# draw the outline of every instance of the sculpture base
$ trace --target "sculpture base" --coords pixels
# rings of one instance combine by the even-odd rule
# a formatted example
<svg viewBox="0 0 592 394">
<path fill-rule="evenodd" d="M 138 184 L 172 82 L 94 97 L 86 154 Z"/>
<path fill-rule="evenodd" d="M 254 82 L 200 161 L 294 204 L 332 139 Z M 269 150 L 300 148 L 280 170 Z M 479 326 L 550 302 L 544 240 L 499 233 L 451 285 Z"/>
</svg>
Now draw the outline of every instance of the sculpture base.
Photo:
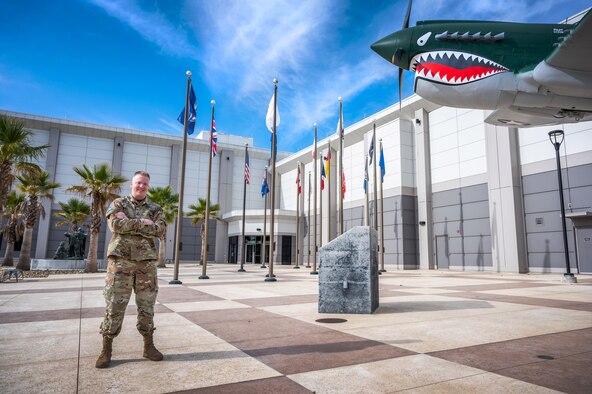
<svg viewBox="0 0 592 394">
<path fill-rule="evenodd" d="M 319 267 L 319 302 L 318 309 L 319 313 L 372 314 L 379 305 L 378 272 L 377 239 L 376 232 L 373 228 L 359 226 L 351 229 L 322 247 L 319 251 L 320 260 Z"/>
<path fill-rule="evenodd" d="M 86 260 L 69 260 L 47 259 L 31 259 L 31 270 L 82 270 L 86 269 Z M 106 261 L 99 259 L 97 262 L 97 268 L 100 270 L 106 270 Z"/>
</svg>

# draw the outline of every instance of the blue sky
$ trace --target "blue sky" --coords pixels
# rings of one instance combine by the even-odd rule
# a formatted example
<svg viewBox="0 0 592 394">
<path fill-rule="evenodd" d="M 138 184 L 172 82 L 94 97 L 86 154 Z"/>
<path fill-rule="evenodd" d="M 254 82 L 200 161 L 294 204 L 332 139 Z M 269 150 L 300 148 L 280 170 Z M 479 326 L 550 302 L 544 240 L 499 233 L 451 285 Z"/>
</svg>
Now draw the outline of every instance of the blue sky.
<svg viewBox="0 0 592 394">
<path fill-rule="evenodd" d="M 278 98 L 281 123 L 278 129 L 278 145 L 281 150 L 296 151 L 312 143 L 313 122 L 318 122 L 320 138 L 336 131 L 340 95 L 344 101 L 344 122 L 346 127 L 398 101 L 397 70 L 369 49 L 373 42 L 401 28 L 408 1 L 346 0 L 188 0 L 183 1 L 133 0 L 0 0 L 0 109 L 170 134 L 182 136 L 182 127 L 176 119 L 184 104 L 187 69 L 191 70 L 198 106 L 196 130 L 209 129 L 212 98 L 216 100 L 216 124 L 219 132 L 255 138 L 255 147 L 269 146 L 269 133 L 265 126 L 265 115 L 273 90 L 273 78 L 279 79 Z M 410 22 L 426 19 L 471 19 L 555 23 L 592 5 L 586 0 L 415 0 Z M 412 73 L 405 73 L 404 96 L 412 94 Z"/>
</svg>

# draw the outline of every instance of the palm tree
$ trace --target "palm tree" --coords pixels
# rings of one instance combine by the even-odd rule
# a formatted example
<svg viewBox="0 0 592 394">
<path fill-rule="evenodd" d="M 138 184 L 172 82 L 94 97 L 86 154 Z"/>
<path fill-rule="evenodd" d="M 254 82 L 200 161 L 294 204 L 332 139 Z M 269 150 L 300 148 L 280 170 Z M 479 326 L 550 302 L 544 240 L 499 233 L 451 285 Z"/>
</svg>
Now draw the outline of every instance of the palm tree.
<svg viewBox="0 0 592 394">
<path fill-rule="evenodd" d="M 20 208 L 25 199 L 25 196 L 15 191 L 11 191 L 7 196 L 3 213 L 8 219 L 8 223 L 5 224 L 3 230 L 3 234 L 7 241 L 6 249 L 4 259 L 2 265 L 5 266 L 14 266 L 14 247 L 16 242 L 22 237 L 24 230 L 23 222 L 21 221 L 22 213 Z"/>
<path fill-rule="evenodd" d="M 70 198 L 66 203 L 58 202 L 62 210 L 63 211 L 54 213 L 53 215 L 62 219 L 56 223 L 56 227 L 60 227 L 64 225 L 70 225 L 69 233 L 74 234 L 78 228 L 80 223 L 84 223 L 90 214 L 90 206 L 84 201 L 74 198 Z"/>
<path fill-rule="evenodd" d="M 203 248 L 206 248 L 205 231 L 205 221 L 204 221 L 206 213 L 206 199 L 198 198 L 198 205 L 193 204 L 189 205 L 189 211 L 186 215 L 193 218 L 191 222 L 194 226 L 201 221 L 201 225 L 200 234 L 202 241 L 202 251 L 201 256 L 203 256 Z M 217 219 L 217 215 L 221 207 L 217 204 L 210 204 L 210 210 L 209 214 L 210 218 Z M 201 264 L 205 263 L 202 260 Z"/>
<path fill-rule="evenodd" d="M 179 198 L 179 194 L 174 193 L 170 185 L 165 187 L 155 187 L 150 189 L 147 195 L 150 200 L 162 208 L 167 224 L 173 222 L 177 214 Z M 166 267 L 165 261 L 166 241 L 166 231 L 159 240 L 159 248 L 158 267 Z"/>
<path fill-rule="evenodd" d="M 106 205 L 119 197 L 119 193 L 127 179 L 119 175 L 113 174 L 109 166 L 106 164 L 95 165 L 92 170 L 83 163 L 82 167 L 73 167 L 73 169 L 81 178 L 84 184 L 67 187 L 66 191 L 78 193 L 79 195 L 89 197 L 91 201 L 91 217 L 89 247 L 86 270 L 88 272 L 97 272 L 97 260 L 99 233 L 102 219 L 106 211 Z"/>
<path fill-rule="evenodd" d="M 31 139 L 33 132 L 24 128 L 24 124 L 13 118 L 4 115 L 0 115 L 0 218 L 8 194 L 14 181 L 15 175 L 23 175 L 28 172 L 40 172 L 39 166 L 29 161 L 38 159 L 44 156 L 44 151 L 49 145 L 31 146 Z"/>
<path fill-rule="evenodd" d="M 19 257 L 17 268 L 24 270 L 30 270 L 31 260 L 32 234 L 34 225 L 37 221 L 38 214 L 45 218 L 45 211 L 42 202 L 45 200 L 53 201 L 53 189 L 60 187 L 59 183 L 52 182 L 50 178 L 50 174 L 44 171 L 41 171 L 35 174 L 28 173 L 23 175 L 17 175 L 16 177 L 20 183 L 17 188 L 26 195 L 25 199 L 20 205 L 23 211 L 23 216 L 25 224 L 25 228 L 23 236 L 23 240 Z"/>
</svg>

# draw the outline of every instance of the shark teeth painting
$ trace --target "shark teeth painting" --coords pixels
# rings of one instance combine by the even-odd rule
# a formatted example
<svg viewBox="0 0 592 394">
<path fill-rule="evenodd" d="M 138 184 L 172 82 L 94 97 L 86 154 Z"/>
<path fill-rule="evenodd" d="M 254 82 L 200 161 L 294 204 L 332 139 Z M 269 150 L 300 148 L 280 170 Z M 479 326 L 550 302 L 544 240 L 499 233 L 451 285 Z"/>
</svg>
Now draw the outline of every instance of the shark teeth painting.
<svg viewBox="0 0 592 394">
<path fill-rule="evenodd" d="M 509 69 L 488 59 L 475 55 L 467 53 L 454 51 L 432 51 L 422 53 L 414 56 L 411 62 L 411 71 L 416 71 L 416 78 L 426 79 L 435 82 L 450 85 L 458 85 L 470 83 L 479 80 L 501 73 L 510 71 Z"/>
</svg>

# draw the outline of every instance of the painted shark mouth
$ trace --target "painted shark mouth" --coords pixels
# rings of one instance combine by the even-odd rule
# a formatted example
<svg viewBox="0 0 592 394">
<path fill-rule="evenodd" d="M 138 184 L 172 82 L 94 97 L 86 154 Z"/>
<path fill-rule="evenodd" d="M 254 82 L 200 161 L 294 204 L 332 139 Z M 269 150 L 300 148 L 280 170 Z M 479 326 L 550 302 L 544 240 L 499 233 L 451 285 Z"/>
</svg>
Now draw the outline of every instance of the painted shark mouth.
<svg viewBox="0 0 592 394">
<path fill-rule="evenodd" d="M 411 61 L 411 71 L 416 72 L 416 77 L 450 85 L 459 85 L 469 83 L 489 77 L 493 75 L 509 71 L 508 69 L 492 61 L 482 57 L 462 52 L 450 51 L 434 51 L 419 54 L 413 57 Z"/>
</svg>

